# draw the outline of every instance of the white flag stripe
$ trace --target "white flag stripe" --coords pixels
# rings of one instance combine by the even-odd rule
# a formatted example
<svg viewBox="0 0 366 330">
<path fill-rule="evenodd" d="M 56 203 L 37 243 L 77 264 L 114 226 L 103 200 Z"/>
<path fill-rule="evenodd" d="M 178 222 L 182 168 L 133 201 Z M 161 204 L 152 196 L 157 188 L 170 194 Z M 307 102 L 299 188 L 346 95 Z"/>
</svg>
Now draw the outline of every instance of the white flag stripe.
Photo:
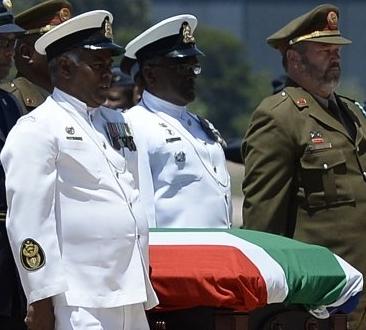
<svg viewBox="0 0 366 330">
<path fill-rule="evenodd" d="M 359 271 L 339 257 L 340 256 L 335 255 L 336 258 L 339 264 L 342 268 L 345 274 L 346 279 L 346 283 L 341 293 L 339 298 L 333 303 L 326 306 L 332 307 L 336 307 L 341 305 L 345 303 L 351 297 L 357 293 L 362 291 L 363 285 L 363 277 Z"/>
<path fill-rule="evenodd" d="M 257 267 L 266 284 L 267 292 L 267 304 L 283 302 L 287 296 L 289 290 L 284 272 L 281 266 L 261 247 L 236 236 L 225 232 L 171 232 L 150 232 L 150 245 L 206 245 L 231 246 L 238 249 Z"/>
</svg>

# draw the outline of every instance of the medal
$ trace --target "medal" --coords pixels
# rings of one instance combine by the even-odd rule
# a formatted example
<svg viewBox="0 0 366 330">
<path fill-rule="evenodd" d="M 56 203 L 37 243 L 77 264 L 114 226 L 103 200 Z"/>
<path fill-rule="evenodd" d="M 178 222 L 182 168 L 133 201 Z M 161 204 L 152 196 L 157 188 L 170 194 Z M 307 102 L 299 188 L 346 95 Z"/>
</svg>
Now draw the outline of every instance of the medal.
<svg viewBox="0 0 366 330">
<path fill-rule="evenodd" d="M 200 124 L 205 133 L 212 139 L 218 143 L 224 148 L 226 148 L 227 144 L 225 140 L 223 138 L 220 133 L 213 125 L 213 124 L 206 119 L 203 118 L 199 116 L 198 117 Z"/>
<path fill-rule="evenodd" d="M 110 141 L 113 148 L 119 151 L 122 147 L 126 147 L 127 148 L 131 151 L 136 151 L 136 146 L 133 139 L 129 126 L 125 123 L 119 122 L 107 122 L 107 133 Z"/>
</svg>

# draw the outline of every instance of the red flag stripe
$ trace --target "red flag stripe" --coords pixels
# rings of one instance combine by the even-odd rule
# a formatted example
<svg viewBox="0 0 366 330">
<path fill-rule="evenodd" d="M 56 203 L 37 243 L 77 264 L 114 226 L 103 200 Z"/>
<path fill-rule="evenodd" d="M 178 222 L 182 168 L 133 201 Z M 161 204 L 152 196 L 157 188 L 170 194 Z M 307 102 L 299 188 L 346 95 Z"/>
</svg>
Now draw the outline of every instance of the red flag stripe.
<svg viewBox="0 0 366 330">
<path fill-rule="evenodd" d="M 210 245 L 185 245 L 151 245 L 150 250 L 150 259 L 152 267 L 152 280 L 160 302 L 159 307 L 166 310 L 188 308 L 198 306 L 223 307 L 245 312 L 263 306 L 267 303 L 267 290 L 266 285 L 257 267 L 237 248 L 228 246 Z"/>
</svg>

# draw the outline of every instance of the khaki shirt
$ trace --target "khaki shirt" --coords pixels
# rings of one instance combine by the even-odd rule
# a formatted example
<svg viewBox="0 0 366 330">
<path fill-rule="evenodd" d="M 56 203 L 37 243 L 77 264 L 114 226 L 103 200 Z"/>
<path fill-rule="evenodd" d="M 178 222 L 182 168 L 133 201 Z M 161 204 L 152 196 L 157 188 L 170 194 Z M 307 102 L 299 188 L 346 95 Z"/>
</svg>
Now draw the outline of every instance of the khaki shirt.
<svg viewBox="0 0 366 330">
<path fill-rule="evenodd" d="M 0 88 L 14 95 L 22 109 L 22 114 L 26 114 L 28 113 L 43 103 L 49 94 L 49 92 L 25 78 L 26 77 L 17 77 L 13 80 L 5 83 L 0 84 Z"/>
<path fill-rule="evenodd" d="M 349 99 L 340 96 L 336 96 L 340 109 L 348 114 L 355 127 L 356 133 L 355 142 L 334 114 L 322 107 L 313 96 L 300 87 L 286 87 L 284 91 L 265 99 L 254 112 L 242 149 L 245 163 L 243 218 L 245 228 L 270 232 L 325 246 L 346 260 L 366 275 L 366 160 L 366 119 L 362 109 Z"/>
</svg>

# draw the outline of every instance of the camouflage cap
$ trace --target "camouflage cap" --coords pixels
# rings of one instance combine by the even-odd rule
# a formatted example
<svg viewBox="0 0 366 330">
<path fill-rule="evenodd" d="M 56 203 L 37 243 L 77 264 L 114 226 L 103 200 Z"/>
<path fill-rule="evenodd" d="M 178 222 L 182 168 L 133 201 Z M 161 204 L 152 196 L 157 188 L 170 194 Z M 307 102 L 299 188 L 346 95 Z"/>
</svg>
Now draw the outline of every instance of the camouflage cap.
<svg viewBox="0 0 366 330">
<path fill-rule="evenodd" d="M 294 19 L 278 31 L 267 38 L 267 43 L 274 48 L 278 49 L 283 53 L 291 46 L 300 42 L 315 42 L 342 45 L 350 44 L 352 42 L 342 36 L 338 27 L 339 11 L 336 6 L 329 4 L 322 4 L 301 16 Z"/>
<path fill-rule="evenodd" d="M 26 35 L 35 34 L 43 34 L 49 31 L 54 27 L 71 18 L 72 5 L 66 0 L 49 0 L 40 3 L 22 12 L 15 16 L 15 23 L 21 27 L 26 30 Z"/>
</svg>

